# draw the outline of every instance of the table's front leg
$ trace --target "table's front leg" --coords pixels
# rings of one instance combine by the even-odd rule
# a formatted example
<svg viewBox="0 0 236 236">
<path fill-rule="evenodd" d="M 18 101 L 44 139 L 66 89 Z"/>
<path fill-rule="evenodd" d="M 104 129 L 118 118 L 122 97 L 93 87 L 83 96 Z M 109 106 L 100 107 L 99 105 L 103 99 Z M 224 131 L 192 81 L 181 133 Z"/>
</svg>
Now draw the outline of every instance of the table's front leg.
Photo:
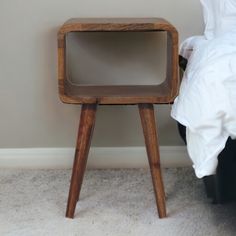
<svg viewBox="0 0 236 236">
<path fill-rule="evenodd" d="M 86 167 L 92 136 L 95 123 L 97 104 L 83 104 L 82 106 L 78 134 L 76 148 L 74 161 L 72 174 L 70 188 L 68 201 L 67 206 L 66 217 L 73 219 L 77 201 L 79 198 L 81 188 Z"/>
<path fill-rule="evenodd" d="M 164 187 L 162 178 L 160 161 L 159 146 L 157 136 L 155 120 L 153 104 L 139 104 L 139 110 L 142 124 L 145 141 L 148 158 L 152 177 L 153 184 L 155 195 L 157 207 L 158 209 L 159 217 L 162 218 L 166 217 L 166 213 L 165 196 Z"/>
</svg>

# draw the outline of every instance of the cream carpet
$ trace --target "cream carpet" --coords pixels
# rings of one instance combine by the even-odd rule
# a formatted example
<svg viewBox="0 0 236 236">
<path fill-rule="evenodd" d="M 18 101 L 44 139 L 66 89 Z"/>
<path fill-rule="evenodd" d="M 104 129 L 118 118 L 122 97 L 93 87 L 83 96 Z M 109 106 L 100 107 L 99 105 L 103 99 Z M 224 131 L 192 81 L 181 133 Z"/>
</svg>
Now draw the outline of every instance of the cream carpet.
<svg viewBox="0 0 236 236">
<path fill-rule="evenodd" d="M 64 218 L 71 170 L 0 170 L 0 236 L 31 236 L 35 235 L 50 236 L 107 236 L 158 236 L 204 236 L 217 235 L 221 236 L 236 235 L 236 204 L 214 205 L 206 198 L 202 181 L 196 179 L 190 167 L 182 169 L 167 169 L 163 170 L 167 197 L 168 218 L 160 220 L 157 216 L 151 180 L 148 170 L 89 170 L 86 174 L 82 190 L 80 202 L 77 207 L 74 220 Z"/>
</svg>

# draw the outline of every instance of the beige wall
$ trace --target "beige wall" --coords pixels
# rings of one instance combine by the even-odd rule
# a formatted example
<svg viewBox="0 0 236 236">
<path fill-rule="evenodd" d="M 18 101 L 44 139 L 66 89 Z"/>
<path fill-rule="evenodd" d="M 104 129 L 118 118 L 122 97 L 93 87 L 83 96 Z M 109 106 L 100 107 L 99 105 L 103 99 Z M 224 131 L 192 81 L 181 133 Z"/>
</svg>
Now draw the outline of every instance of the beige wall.
<svg viewBox="0 0 236 236">
<path fill-rule="evenodd" d="M 67 19 L 73 17 L 154 17 L 158 16 L 165 17 L 175 25 L 179 31 L 181 40 L 194 34 L 202 33 L 202 18 L 199 0 L 121 0 L 117 1 L 111 0 L 88 0 L 84 1 L 78 0 L 42 0 L 38 1 L 26 0 L 0 0 L 0 79 L 1 83 L 0 90 L 0 148 L 49 147 L 69 147 L 74 145 L 77 129 L 80 106 L 64 105 L 59 101 L 57 93 L 57 73 L 56 34 L 59 26 Z M 112 53 L 104 52 L 103 47 L 107 45 L 116 52 L 114 38 L 118 39 L 113 35 L 104 45 L 102 39 L 98 39 L 98 46 L 94 46 L 96 51 L 96 56 L 89 45 L 94 39 L 90 37 L 81 39 L 82 43 L 77 47 L 76 42 L 80 38 L 76 36 L 71 36 L 71 46 L 69 55 L 71 59 L 77 58 L 76 52 L 79 52 L 78 62 L 83 62 L 83 69 L 73 64 L 70 69 L 74 80 L 78 77 L 89 79 L 92 84 L 98 78 L 103 78 L 102 83 L 117 81 L 120 77 L 119 83 L 133 83 L 135 78 L 137 83 L 154 83 L 157 70 L 161 64 L 162 52 L 158 58 L 149 45 L 153 45 L 154 49 L 163 52 L 163 48 L 153 42 L 161 42 L 162 38 L 155 40 L 155 36 L 138 36 L 139 40 L 134 45 L 132 36 L 118 38 L 119 48 L 119 58 L 112 57 Z M 93 143 L 94 146 L 143 146 L 143 140 L 138 112 L 135 106 L 124 106 L 110 107 L 99 107 Z M 157 117 L 159 121 L 160 141 L 161 145 L 183 145 L 177 133 L 175 122 L 169 117 L 170 106 L 157 106 Z M 134 61 L 127 51 L 129 47 L 140 50 L 137 55 Z M 92 58 L 91 65 L 97 70 L 94 77 L 94 72 L 89 69 L 88 63 Z M 145 64 L 145 58 L 155 58 L 156 62 Z M 144 48 L 138 46 L 143 37 L 146 43 Z M 122 61 L 121 57 L 126 58 L 126 64 Z M 164 75 L 160 69 L 160 79 Z M 138 57 L 141 53 L 144 57 Z"/>
</svg>

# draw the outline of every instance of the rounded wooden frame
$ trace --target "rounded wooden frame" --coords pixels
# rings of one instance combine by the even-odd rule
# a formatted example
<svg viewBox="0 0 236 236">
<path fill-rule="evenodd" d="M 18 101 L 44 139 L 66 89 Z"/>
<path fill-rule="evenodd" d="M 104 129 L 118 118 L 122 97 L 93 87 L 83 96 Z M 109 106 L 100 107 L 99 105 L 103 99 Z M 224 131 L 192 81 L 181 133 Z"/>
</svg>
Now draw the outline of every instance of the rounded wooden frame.
<svg viewBox="0 0 236 236">
<path fill-rule="evenodd" d="M 90 104 L 94 103 L 107 105 L 112 104 L 128 104 L 149 103 L 160 104 L 173 102 L 174 99 L 178 93 L 179 82 L 178 63 L 178 33 L 174 26 L 164 19 L 158 18 L 108 18 L 76 18 L 66 21 L 64 24 L 58 31 L 58 72 L 59 94 L 62 102 L 72 104 Z M 167 32 L 167 59 L 166 78 L 164 82 L 159 85 L 105 85 L 101 86 L 79 85 L 71 85 L 67 79 L 66 64 L 66 35 L 71 32 L 147 32 L 149 31 L 163 31 Z"/>
</svg>

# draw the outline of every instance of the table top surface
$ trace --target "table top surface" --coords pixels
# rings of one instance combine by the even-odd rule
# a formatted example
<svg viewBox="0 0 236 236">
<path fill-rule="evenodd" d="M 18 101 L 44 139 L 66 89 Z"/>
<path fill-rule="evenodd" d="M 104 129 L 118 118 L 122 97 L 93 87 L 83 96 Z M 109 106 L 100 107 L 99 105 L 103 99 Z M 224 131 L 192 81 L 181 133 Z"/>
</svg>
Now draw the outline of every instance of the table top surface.
<svg viewBox="0 0 236 236">
<path fill-rule="evenodd" d="M 106 23 L 113 24 L 129 24 L 146 23 L 144 24 L 149 23 L 153 24 L 154 23 L 158 23 L 163 22 L 161 23 L 167 22 L 165 19 L 161 18 L 72 18 L 68 20 L 67 19 L 66 24 L 71 23 L 90 24 L 108 24 Z"/>
<path fill-rule="evenodd" d="M 170 23 L 166 20 L 162 18 L 72 18 L 65 22 L 58 32 L 61 33 L 61 34 L 74 31 L 156 31 L 176 31 L 175 27 Z"/>
</svg>

